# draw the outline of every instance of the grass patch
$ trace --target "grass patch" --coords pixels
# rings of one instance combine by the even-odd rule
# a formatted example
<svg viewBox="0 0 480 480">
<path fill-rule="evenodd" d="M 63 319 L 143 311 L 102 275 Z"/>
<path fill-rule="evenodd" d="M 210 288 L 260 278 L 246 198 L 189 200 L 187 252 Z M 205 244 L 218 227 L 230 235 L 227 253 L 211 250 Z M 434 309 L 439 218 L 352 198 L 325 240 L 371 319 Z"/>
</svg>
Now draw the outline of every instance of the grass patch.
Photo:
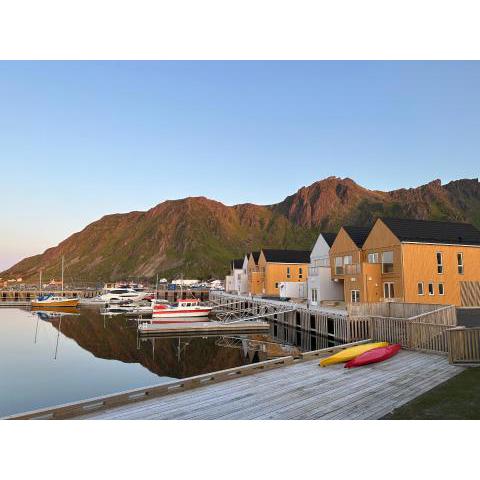
<svg viewBox="0 0 480 480">
<path fill-rule="evenodd" d="M 396 409 L 390 414 L 382 418 L 389 420 L 475 420 L 480 419 L 480 367 L 467 369 L 458 375 L 402 406 Z"/>
</svg>

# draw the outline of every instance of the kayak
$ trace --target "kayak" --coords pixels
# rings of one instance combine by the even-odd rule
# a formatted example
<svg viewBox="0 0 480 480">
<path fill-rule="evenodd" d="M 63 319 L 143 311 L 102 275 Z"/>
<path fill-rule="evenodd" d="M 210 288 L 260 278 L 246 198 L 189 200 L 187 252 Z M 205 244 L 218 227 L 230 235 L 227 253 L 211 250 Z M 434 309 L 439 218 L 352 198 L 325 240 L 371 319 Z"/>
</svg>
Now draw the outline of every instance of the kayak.
<svg viewBox="0 0 480 480">
<path fill-rule="evenodd" d="M 377 342 L 373 343 L 363 344 L 347 348 L 338 352 L 335 354 L 321 360 L 320 359 L 319 365 L 323 367 L 328 365 L 350 361 L 363 353 L 376 348 L 388 346 L 388 342 Z"/>
<path fill-rule="evenodd" d="M 394 344 L 383 347 L 375 348 L 364 353 L 349 361 L 345 364 L 345 368 L 357 367 L 369 364 L 374 363 L 380 362 L 388 359 L 395 355 L 401 348 L 401 344 Z"/>
</svg>

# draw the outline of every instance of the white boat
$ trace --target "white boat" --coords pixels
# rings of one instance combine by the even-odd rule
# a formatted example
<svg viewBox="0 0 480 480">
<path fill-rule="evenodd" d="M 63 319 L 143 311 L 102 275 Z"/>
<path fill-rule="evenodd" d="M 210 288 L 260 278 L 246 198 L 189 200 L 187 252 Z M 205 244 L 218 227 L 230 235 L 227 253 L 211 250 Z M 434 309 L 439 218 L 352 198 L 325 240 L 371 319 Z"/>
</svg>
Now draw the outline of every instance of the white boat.
<svg viewBox="0 0 480 480">
<path fill-rule="evenodd" d="M 134 302 L 142 300 L 149 294 L 144 291 L 137 291 L 131 288 L 112 288 L 105 293 L 99 297 L 103 302 L 107 303 L 111 303 L 128 302 L 126 301 Z"/>
<path fill-rule="evenodd" d="M 204 322 L 208 316 L 213 307 L 201 305 L 199 299 L 183 299 L 178 301 L 178 303 L 172 304 L 154 301 L 153 304 L 152 323 L 162 323 L 160 322 L 172 323 L 172 319 L 175 319 L 175 323 L 192 322 Z"/>
</svg>

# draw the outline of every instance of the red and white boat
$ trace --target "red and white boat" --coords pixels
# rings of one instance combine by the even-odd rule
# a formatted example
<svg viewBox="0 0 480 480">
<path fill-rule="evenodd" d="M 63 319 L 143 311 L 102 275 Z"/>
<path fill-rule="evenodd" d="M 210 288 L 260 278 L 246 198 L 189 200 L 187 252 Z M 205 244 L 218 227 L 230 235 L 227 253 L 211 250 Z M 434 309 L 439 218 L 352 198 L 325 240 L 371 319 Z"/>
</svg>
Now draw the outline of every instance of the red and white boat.
<svg viewBox="0 0 480 480">
<path fill-rule="evenodd" d="M 152 323 L 160 323 L 163 321 L 170 323 L 173 321 L 176 323 L 197 322 L 205 321 L 205 319 L 209 314 L 213 307 L 203 306 L 198 299 L 181 299 L 176 304 L 158 303 L 153 303 Z"/>
</svg>

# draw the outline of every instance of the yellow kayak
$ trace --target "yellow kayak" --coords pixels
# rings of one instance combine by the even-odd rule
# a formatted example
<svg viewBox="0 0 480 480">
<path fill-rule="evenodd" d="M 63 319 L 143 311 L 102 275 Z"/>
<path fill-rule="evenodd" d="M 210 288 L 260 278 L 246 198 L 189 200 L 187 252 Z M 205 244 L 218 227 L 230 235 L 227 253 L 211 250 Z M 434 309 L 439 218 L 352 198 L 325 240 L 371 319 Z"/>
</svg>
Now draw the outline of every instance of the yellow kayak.
<svg viewBox="0 0 480 480">
<path fill-rule="evenodd" d="M 375 348 L 388 346 L 388 342 L 379 342 L 373 343 L 363 344 L 347 348 L 336 353 L 328 357 L 321 360 L 320 361 L 319 365 L 323 367 L 328 365 L 350 361 L 365 352 Z"/>
</svg>

